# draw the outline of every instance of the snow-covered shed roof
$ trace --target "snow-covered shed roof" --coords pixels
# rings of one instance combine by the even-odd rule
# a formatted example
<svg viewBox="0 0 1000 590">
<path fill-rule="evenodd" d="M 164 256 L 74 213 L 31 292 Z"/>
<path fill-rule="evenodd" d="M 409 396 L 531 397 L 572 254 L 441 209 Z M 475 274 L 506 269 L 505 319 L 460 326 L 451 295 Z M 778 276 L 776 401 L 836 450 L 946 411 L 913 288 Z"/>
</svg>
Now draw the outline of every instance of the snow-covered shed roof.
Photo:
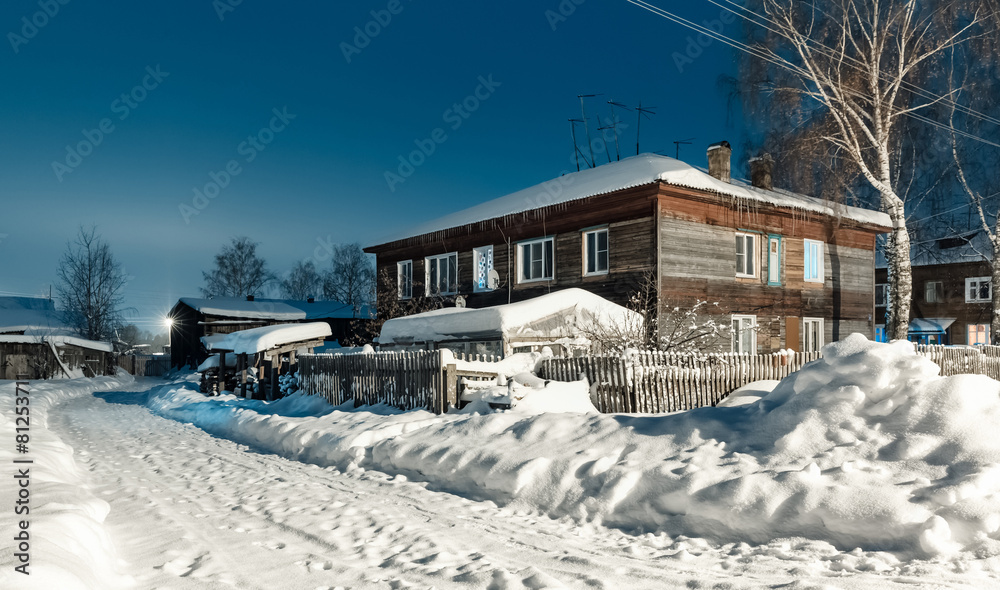
<svg viewBox="0 0 1000 590">
<path fill-rule="evenodd" d="M 294 343 L 321 340 L 332 334 L 329 324 L 322 322 L 268 326 L 233 332 L 220 339 L 213 339 L 205 343 L 208 350 L 221 350 L 232 351 L 237 354 L 252 354 Z"/>
<path fill-rule="evenodd" d="M 105 342 L 94 341 L 77 337 L 64 335 L 0 335 L 0 342 L 5 343 L 38 344 L 36 343 L 50 343 L 58 347 L 66 346 L 68 345 L 103 352 L 112 352 L 113 348 L 112 344 Z"/>
<path fill-rule="evenodd" d="M 203 298 L 183 297 L 178 301 L 206 315 L 248 319 L 257 319 L 287 321 L 330 319 L 350 319 L 355 317 L 354 306 L 335 301 L 315 301 L 311 303 L 307 301 L 257 298 L 253 301 L 248 301 L 244 298 Z M 358 317 L 370 317 L 372 314 L 367 306 L 362 306 Z"/>
<path fill-rule="evenodd" d="M 433 342 L 521 337 L 579 337 L 579 329 L 591 323 L 616 324 L 641 322 L 640 315 L 583 289 L 571 288 L 558 291 L 520 302 L 478 309 L 460 308 L 446 308 L 388 320 L 383 325 L 379 340 L 380 345 L 405 344 L 416 342 Z"/>
<path fill-rule="evenodd" d="M 764 190 L 735 179 L 728 183 L 717 179 L 701 169 L 676 159 L 651 153 L 646 153 L 593 168 L 571 173 L 420 225 L 382 240 L 382 244 L 531 210 L 555 204 L 564 203 L 658 182 L 785 208 L 846 218 L 862 223 L 890 227 L 890 219 L 885 213 L 856 207 L 834 204 L 824 200 L 783 190 Z"/>
<path fill-rule="evenodd" d="M 936 237 L 914 237 L 911 242 L 911 266 L 930 266 L 930 265 L 988 262 L 992 257 L 992 245 L 986 233 L 981 230 L 971 230 L 967 232 Z M 887 267 L 884 249 L 885 240 L 879 239 L 879 245 L 876 249 L 876 267 L 882 269 Z"/>
<path fill-rule="evenodd" d="M 52 300 L 44 298 L 26 297 L 0 297 L 0 333 L 23 332 L 28 330 L 43 331 L 65 330 L 66 326 L 59 313 L 55 308 Z"/>
</svg>

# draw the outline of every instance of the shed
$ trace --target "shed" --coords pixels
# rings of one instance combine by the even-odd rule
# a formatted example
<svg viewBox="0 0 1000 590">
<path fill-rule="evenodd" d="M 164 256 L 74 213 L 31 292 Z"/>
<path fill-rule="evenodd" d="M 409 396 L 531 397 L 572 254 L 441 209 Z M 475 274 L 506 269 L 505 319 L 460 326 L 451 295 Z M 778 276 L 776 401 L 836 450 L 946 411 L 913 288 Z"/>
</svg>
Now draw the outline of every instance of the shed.
<svg viewBox="0 0 1000 590">
<path fill-rule="evenodd" d="M 634 312 L 583 289 L 570 288 L 524 301 L 477 309 L 461 308 L 446 308 L 388 320 L 383 325 L 379 340 L 379 347 L 384 350 L 403 349 L 430 349 L 445 348 L 464 353 L 508 355 L 518 352 L 536 351 L 545 346 L 564 352 L 589 348 L 591 343 L 587 336 L 597 326 L 641 326 L 642 318 Z"/>
</svg>

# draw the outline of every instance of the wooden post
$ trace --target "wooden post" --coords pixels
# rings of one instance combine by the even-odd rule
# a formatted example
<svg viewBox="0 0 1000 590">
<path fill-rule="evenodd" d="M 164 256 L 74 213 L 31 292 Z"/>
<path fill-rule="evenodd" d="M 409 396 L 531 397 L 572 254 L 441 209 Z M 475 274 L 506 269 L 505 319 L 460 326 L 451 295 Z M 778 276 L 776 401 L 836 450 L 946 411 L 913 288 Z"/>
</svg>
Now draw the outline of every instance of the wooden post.
<svg viewBox="0 0 1000 590">
<path fill-rule="evenodd" d="M 219 394 L 225 390 L 226 364 L 226 351 L 220 351 L 219 356 L 218 385 L 217 390 Z"/>
<path fill-rule="evenodd" d="M 459 403 L 457 389 L 457 377 L 456 372 L 457 368 L 455 364 L 448 364 L 445 370 L 445 377 L 446 397 L 444 407 L 442 408 L 442 412 L 447 412 L 449 404 L 453 406 L 457 409 L 459 407 Z"/>
<path fill-rule="evenodd" d="M 238 357 L 237 365 L 240 372 L 240 397 L 247 398 L 247 373 L 248 355 L 245 353 L 241 353 Z"/>
<path fill-rule="evenodd" d="M 275 363 L 273 357 L 270 363 L 270 384 L 269 384 L 267 401 L 273 401 L 277 399 L 280 392 L 278 385 L 278 379 L 280 363 L 280 356 Z"/>
</svg>

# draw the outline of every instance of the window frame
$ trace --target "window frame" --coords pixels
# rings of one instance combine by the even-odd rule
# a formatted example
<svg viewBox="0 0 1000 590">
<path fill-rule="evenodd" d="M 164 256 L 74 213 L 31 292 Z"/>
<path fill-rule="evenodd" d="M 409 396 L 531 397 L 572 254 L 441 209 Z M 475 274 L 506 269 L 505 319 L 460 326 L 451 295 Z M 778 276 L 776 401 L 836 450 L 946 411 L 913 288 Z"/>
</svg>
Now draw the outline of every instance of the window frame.
<svg viewBox="0 0 1000 590">
<path fill-rule="evenodd" d="M 583 276 L 601 276 L 610 274 L 610 236 L 608 227 L 601 227 L 582 231 L 583 253 L 583 258 L 582 262 L 583 270 Z M 604 251 L 605 259 L 605 269 L 589 271 L 589 247 L 588 240 L 590 236 L 595 236 L 595 244 L 597 244 L 599 239 L 598 235 L 603 233 L 605 236 L 606 246 Z M 599 261 L 598 257 L 601 251 L 598 243 L 597 248 L 597 253 L 595 256 L 595 267 L 599 267 Z"/>
<path fill-rule="evenodd" d="M 943 281 L 937 280 L 930 280 L 924 282 L 924 299 L 925 303 L 944 303 L 944 286 Z M 928 294 L 931 293 L 931 286 L 936 284 L 939 288 L 933 290 L 934 296 L 929 298 Z"/>
<path fill-rule="evenodd" d="M 976 345 L 974 346 L 990 345 L 991 342 L 990 337 L 991 324 L 968 324 L 966 328 L 967 345 Z M 973 342 L 972 333 L 973 329 L 976 329 L 976 338 L 977 342 Z M 985 341 L 979 342 L 980 331 L 985 338 Z M 980 326 L 984 330 L 979 330 Z"/>
<path fill-rule="evenodd" d="M 801 337 L 802 352 L 817 352 L 821 350 L 825 343 L 825 322 L 823 318 L 809 317 L 802 317 L 801 329 L 802 339 Z M 818 342 L 809 343 L 810 337 L 810 331 L 808 328 L 809 325 L 817 325 L 816 334 L 818 338 Z"/>
<path fill-rule="evenodd" d="M 825 243 L 818 240 L 804 239 L 803 276 L 804 282 L 815 283 L 825 283 Z M 815 264 L 816 268 L 812 269 L 809 262 L 811 258 L 811 247 L 817 248 L 817 254 Z M 815 270 L 815 277 L 811 278 L 810 270 Z"/>
<path fill-rule="evenodd" d="M 758 253 L 759 235 L 754 233 L 737 231 L 735 235 L 736 241 L 733 246 L 736 248 L 736 278 L 758 278 L 759 257 Z M 744 253 L 740 254 L 738 248 L 735 244 L 739 243 L 742 238 Z M 752 265 L 751 273 L 746 273 L 746 262 L 748 259 Z M 747 253 L 747 239 L 752 240 L 751 252 Z M 741 255 L 744 261 L 743 270 L 741 271 L 740 267 Z"/>
<path fill-rule="evenodd" d="M 875 286 L 875 307 L 887 307 L 889 302 L 889 283 L 877 283 Z M 879 292 L 882 291 L 882 303 L 879 302 Z"/>
<path fill-rule="evenodd" d="M 885 324 L 876 324 L 875 328 L 874 341 L 877 342 L 887 343 L 889 341 L 887 336 Z"/>
<path fill-rule="evenodd" d="M 408 300 L 413 298 L 413 262 L 412 258 L 407 260 L 397 262 L 397 296 L 398 300 Z M 408 294 L 404 294 L 403 283 L 404 274 L 402 270 L 406 267 L 406 277 L 408 289 Z"/>
<path fill-rule="evenodd" d="M 458 263 L 458 252 L 451 252 L 443 254 L 425 257 L 425 296 L 449 296 L 458 294 L 460 287 L 458 281 L 459 274 Z M 453 256 L 455 260 L 455 276 L 453 281 L 449 279 L 448 284 L 454 286 L 454 290 L 433 292 L 432 290 L 431 271 L 432 262 L 436 267 L 437 280 L 433 282 L 438 288 L 440 285 L 441 261 L 451 259 Z"/>
<path fill-rule="evenodd" d="M 494 268 L 494 246 L 491 244 L 489 245 L 473 248 L 473 292 L 477 293 L 488 292 L 494 290 L 489 287 L 489 274 Z M 481 288 L 479 284 L 480 274 L 480 269 L 479 264 L 481 252 L 487 253 L 488 261 L 488 267 L 486 271 L 485 282 L 485 286 Z"/>
<path fill-rule="evenodd" d="M 965 279 L 965 299 L 966 303 L 987 303 L 992 301 L 992 295 L 993 297 L 991 277 L 970 277 Z M 978 296 L 979 291 L 983 282 L 987 283 L 989 287 L 989 297 L 985 298 L 982 298 Z M 970 286 L 974 283 L 977 285 L 976 290 L 977 295 L 976 298 L 970 298 Z"/>
<path fill-rule="evenodd" d="M 758 327 L 756 315 L 742 314 L 731 314 L 730 326 L 739 321 L 741 326 L 737 329 L 733 328 L 733 337 L 731 340 L 731 351 L 736 354 L 757 354 L 757 329 Z M 742 335 L 745 330 L 750 330 L 750 351 L 743 351 L 743 347 Z M 750 320 L 750 326 L 744 328 L 742 324 L 743 320 Z"/>
<path fill-rule="evenodd" d="M 518 284 L 525 284 L 545 282 L 550 282 L 555 280 L 555 267 L 556 263 L 555 240 L 555 236 L 546 236 L 544 237 L 521 241 L 516 244 L 517 248 L 516 252 L 517 260 L 517 272 Z M 542 250 L 542 276 L 538 278 L 526 278 L 523 273 L 524 269 L 524 248 L 535 245 L 540 243 Z M 545 243 L 551 243 L 551 249 L 552 257 L 549 263 L 550 267 L 550 276 L 545 276 Z"/>
<path fill-rule="evenodd" d="M 770 234 L 767 238 L 767 284 L 770 286 L 782 286 L 782 270 L 781 266 L 782 248 L 782 238 L 778 235 Z M 772 279 L 772 268 L 771 247 L 772 243 L 777 243 L 777 251 L 775 254 L 777 261 L 775 272 L 776 278 Z"/>
</svg>

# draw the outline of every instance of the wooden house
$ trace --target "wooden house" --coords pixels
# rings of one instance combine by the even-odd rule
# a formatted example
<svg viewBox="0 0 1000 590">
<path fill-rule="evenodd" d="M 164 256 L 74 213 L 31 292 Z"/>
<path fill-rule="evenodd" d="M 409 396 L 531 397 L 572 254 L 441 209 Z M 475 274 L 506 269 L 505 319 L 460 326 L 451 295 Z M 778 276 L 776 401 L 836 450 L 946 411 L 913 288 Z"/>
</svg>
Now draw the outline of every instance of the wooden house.
<svg viewBox="0 0 1000 590">
<path fill-rule="evenodd" d="M 920 240 L 911 249 L 912 277 L 912 294 L 909 336 L 911 341 L 927 344 L 976 345 L 989 344 L 993 293 L 990 264 L 985 257 L 992 251 L 992 247 L 982 232 L 972 232 L 968 235 L 938 239 Z M 884 264 L 880 262 L 876 275 L 876 298 L 877 338 L 886 341 L 885 329 L 888 295 L 888 275 Z"/>
<path fill-rule="evenodd" d="M 304 301 L 257 298 L 250 296 L 245 299 L 235 298 L 181 298 L 169 312 L 171 363 L 173 367 L 190 366 L 195 367 L 209 356 L 202 341 L 203 337 L 274 325 L 322 321 L 327 323 L 332 331 L 327 340 L 343 343 L 352 336 L 361 324 L 371 321 L 372 313 L 366 305 L 358 308 L 335 301 L 316 301 L 311 299 Z"/>
<path fill-rule="evenodd" d="M 771 188 L 770 157 L 751 162 L 754 183 L 740 182 L 729 177 L 731 148 L 725 141 L 710 147 L 708 172 L 672 158 L 646 154 L 563 176 L 419 226 L 365 249 L 376 255 L 378 272 L 396 277 L 395 289 L 380 280 L 378 299 L 444 298 L 463 297 L 469 307 L 477 308 L 519 301 L 570 287 L 585 289 L 624 306 L 648 279 L 654 281 L 660 304 L 692 307 L 698 300 L 709 301 L 714 318 L 735 329 L 714 347 L 719 351 L 769 352 L 781 349 L 810 350 L 854 332 L 874 336 L 875 237 L 889 230 L 888 215 Z"/>
<path fill-rule="evenodd" d="M 90 377 L 110 374 L 112 370 L 112 347 L 110 343 L 92 341 L 74 336 L 55 308 L 52 300 L 44 298 L 18 297 L 0 297 L 0 379 L 44 379 L 53 378 Z"/>
</svg>

